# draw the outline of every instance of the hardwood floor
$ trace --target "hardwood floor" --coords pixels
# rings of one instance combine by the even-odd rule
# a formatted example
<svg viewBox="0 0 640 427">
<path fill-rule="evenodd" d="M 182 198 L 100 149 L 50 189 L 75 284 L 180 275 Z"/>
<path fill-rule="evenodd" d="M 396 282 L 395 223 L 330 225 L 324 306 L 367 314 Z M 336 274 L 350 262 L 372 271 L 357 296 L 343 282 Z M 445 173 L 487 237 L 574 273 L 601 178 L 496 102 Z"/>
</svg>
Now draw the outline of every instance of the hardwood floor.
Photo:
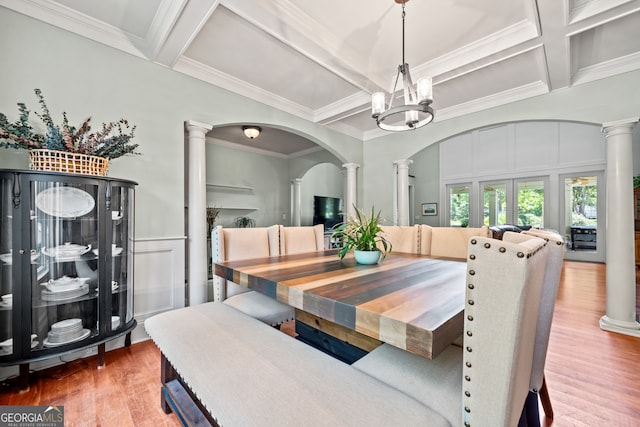
<svg viewBox="0 0 640 427">
<path fill-rule="evenodd" d="M 598 321 L 605 311 L 605 267 L 601 264 L 565 262 L 552 328 L 546 368 L 546 378 L 555 414 L 554 421 L 546 420 L 542 415 L 543 425 L 559 427 L 567 426 L 612 427 L 636 426 L 640 417 L 640 339 L 599 330 Z M 175 414 L 165 415 L 159 407 L 159 373 L 160 367 L 158 350 L 151 341 L 131 345 L 130 349 L 119 349 L 106 353 L 106 367 L 97 370 L 97 357 L 92 357 L 34 374 L 29 391 L 19 392 L 12 380 L 5 381 L 0 389 L 0 405 L 64 405 L 66 426 L 179 426 L 180 422 Z M 284 325 L 283 332 L 293 334 L 292 325 Z"/>
</svg>

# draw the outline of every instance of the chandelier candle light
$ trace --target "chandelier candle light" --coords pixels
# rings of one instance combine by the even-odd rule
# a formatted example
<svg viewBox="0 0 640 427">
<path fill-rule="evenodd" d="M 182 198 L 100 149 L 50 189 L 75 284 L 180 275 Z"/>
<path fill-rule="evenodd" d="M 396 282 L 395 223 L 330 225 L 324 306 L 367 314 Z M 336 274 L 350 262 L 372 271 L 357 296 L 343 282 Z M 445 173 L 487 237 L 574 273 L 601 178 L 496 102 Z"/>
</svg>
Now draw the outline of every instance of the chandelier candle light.
<svg viewBox="0 0 640 427">
<path fill-rule="evenodd" d="M 414 88 L 409 69 L 409 65 L 405 62 L 405 3 L 410 0 L 393 0 L 397 3 L 402 3 L 402 63 L 398 68 L 395 83 L 391 94 L 388 108 L 385 111 L 385 92 L 377 92 L 372 95 L 372 116 L 376 121 L 379 128 L 389 131 L 401 131 L 417 129 L 433 121 L 434 115 L 433 109 L 429 106 L 432 102 L 432 79 L 428 77 L 420 78 L 417 83 L 417 90 Z M 405 105 L 393 106 L 393 99 L 395 95 L 401 73 Z"/>
</svg>

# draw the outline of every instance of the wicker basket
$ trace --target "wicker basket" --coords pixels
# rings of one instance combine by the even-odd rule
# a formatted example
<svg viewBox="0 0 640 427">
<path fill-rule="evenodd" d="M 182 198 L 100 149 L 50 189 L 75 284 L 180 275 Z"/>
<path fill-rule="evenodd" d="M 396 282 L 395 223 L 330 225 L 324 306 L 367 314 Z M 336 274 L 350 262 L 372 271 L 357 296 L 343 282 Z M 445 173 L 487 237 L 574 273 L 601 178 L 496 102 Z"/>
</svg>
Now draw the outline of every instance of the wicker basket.
<svg viewBox="0 0 640 427">
<path fill-rule="evenodd" d="M 109 159 L 96 156 L 61 151 L 42 149 L 29 150 L 30 160 L 30 170 L 49 171 L 89 175 L 105 176 L 108 168 Z"/>
</svg>

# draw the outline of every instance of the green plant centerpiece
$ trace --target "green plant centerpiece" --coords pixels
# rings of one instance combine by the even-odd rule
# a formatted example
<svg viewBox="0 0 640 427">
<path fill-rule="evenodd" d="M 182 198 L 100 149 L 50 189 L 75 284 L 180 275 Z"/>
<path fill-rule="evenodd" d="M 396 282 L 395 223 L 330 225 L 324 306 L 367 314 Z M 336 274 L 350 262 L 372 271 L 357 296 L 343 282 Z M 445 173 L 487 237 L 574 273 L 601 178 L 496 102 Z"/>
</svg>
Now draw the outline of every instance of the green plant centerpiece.
<svg viewBox="0 0 640 427">
<path fill-rule="evenodd" d="M 131 127 L 126 119 L 121 119 L 115 122 L 103 123 L 101 129 L 95 132 L 91 132 L 91 117 L 87 118 L 78 128 L 70 124 L 66 112 L 63 113 L 63 119 L 61 125 L 57 125 L 52 118 L 44 97 L 40 89 L 34 89 L 35 93 L 41 108 L 41 113 L 34 113 L 42 122 L 45 130 L 40 130 L 33 127 L 30 121 L 30 111 L 24 103 L 17 103 L 19 114 L 18 120 L 10 123 L 5 114 L 0 113 L 0 147 L 31 150 L 49 150 L 62 153 L 71 153 L 81 155 L 93 156 L 108 160 L 113 159 L 129 154 L 138 154 L 136 150 L 139 144 L 130 143 L 134 136 L 135 126 Z"/>
<path fill-rule="evenodd" d="M 386 255 L 392 251 L 392 244 L 382 234 L 382 230 L 380 226 L 381 219 L 381 210 L 376 213 L 373 207 L 369 216 L 356 207 L 355 210 L 355 215 L 338 225 L 334 232 L 332 233 L 332 237 L 341 241 L 342 245 L 338 251 L 339 258 L 343 259 L 349 251 L 354 250 L 354 254 L 358 262 L 363 264 L 368 263 L 377 263 L 386 257 Z M 363 254 L 360 252 L 367 252 L 370 254 Z M 369 258 L 367 263 L 364 258 Z"/>
<path fill-rule="evenodd" d="M 239 216 L 234 219 L 234 226 L 237 228 L 251 228 L 255 227 L 255 221 L 254 219 L 247 216 Z"/>
</svg>

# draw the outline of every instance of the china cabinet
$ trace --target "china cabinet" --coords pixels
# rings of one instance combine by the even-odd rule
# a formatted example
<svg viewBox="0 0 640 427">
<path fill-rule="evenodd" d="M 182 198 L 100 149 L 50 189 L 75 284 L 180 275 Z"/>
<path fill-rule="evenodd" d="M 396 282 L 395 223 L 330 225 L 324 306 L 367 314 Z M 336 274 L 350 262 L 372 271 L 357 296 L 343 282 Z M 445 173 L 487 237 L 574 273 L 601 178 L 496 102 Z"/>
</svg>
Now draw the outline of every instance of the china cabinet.
<svg viewBox="0 0 640 427">
<path fill-rule="evenodd" d="M 98 346 L 98 365 L 104 365 L 105 342 L 124 335 L 126 346 L 130 345 L 130 334 L 136 324 L 133 314 L 133 254 L 134 182 L 106 177 L 17 170 L 0 170 L 0 365 L 20 365 L 20 384 L 28 386 L 29 363 L 94 346 Z"/>
</svg>

